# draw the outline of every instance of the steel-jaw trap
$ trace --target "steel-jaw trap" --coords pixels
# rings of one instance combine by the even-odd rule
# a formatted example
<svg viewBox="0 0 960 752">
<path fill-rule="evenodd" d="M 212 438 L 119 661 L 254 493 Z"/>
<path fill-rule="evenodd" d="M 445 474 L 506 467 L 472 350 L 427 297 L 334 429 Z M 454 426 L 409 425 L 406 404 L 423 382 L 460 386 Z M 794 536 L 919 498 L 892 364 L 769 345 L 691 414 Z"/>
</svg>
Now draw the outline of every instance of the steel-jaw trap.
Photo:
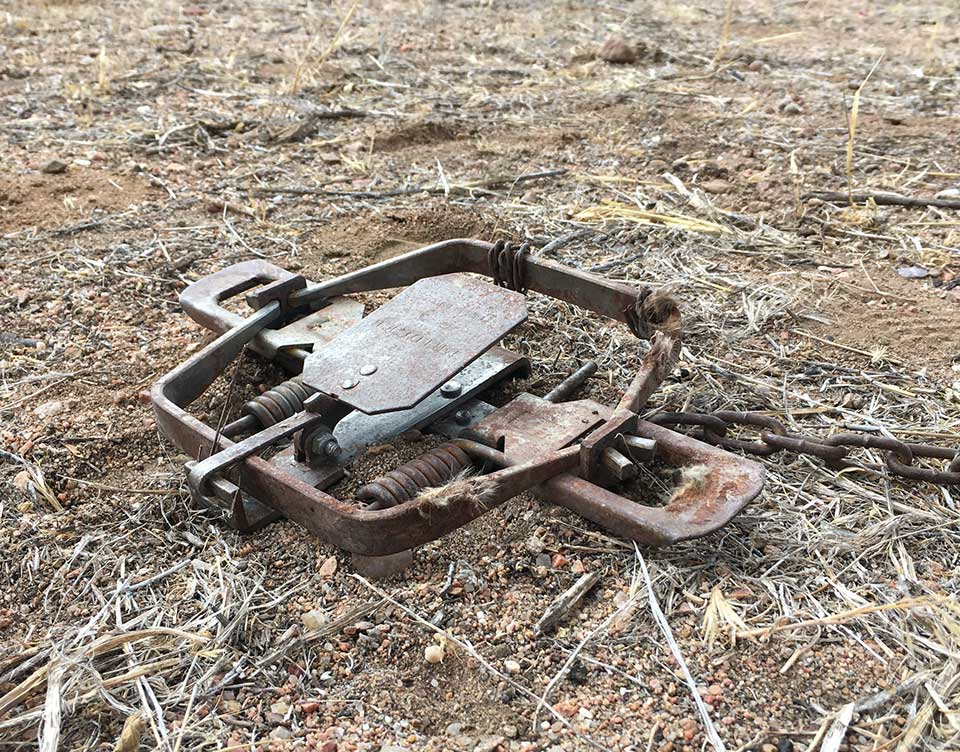
<svg viewBox="0 0 960 752">
<path fill-rule="evenodd" d="M 409 561 L 409 550 L 452 531 L 525 490 L 569 508 L 613 532 L 645 544 L 661 545 L 701 536 L 722 527 L 762 490 L 764 472 L 759 464 L 640 419 L 638 414 L 675 362 L 680 340 L 680 314 L 671 300 L 528 255 L 525 246 L 451 239 L 319 284 L 260 260 L 239 263 L 195 282 L 182 293 L 181 302 L 188 315 L 220 336 L 152 386 L 151 396 L 161 432 L 196 461 L 188 462 L 188 484 L 195 503 L 225 511 L 229 525 L 250 532 L 284 516 L 356 555 L 371 573 L 385 574 Z M 597 368 L 589 363 L 543 398 L 523 393 L 499 409 L 479 399 L 485 390 L 529 367 L 527 360 L 496 345 L 527 318 L 527 288 L 627 324 L 636 336 L 654 341 L 629 389 L 615 407 L 588 400 L 565 401 Z M 217 430 L 186 411 L 246 347 L 296 375 L 245 404 L 240 418 Z M 368 447 L 414 429 L 447 436 L 450 441 L 362 487 L 356 501 L 342 501 L 324 492 L 343 477 L 347 466 Z M 681 485 L 666 506 L 644 506 L 611 490 L 637 474 L 637 464 L 655 458 L 675 467 L 696 467 L 697 482 Z M 353 294 L 398 287 L 407 288 L 366 316 Z M 247 318 L 223 308 L 223 301 L 244 292 L 252 312 Z M 480 473 L 423 494 L 422 490 L 445 484 L 467 467 Z M 259 455 L 268 447 L 280 449 L 268 459 Z M 492 276 L 494 285 L 466 273 Z"/>
</svg>

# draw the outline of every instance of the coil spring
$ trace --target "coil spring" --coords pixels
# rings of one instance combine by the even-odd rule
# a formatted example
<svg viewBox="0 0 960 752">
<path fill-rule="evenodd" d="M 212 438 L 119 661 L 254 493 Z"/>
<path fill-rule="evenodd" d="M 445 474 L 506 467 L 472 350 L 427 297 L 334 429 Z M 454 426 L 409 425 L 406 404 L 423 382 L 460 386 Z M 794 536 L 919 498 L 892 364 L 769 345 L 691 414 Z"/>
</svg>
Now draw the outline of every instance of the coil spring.
<svg viewBox="0 0 960 752">
<path fill-rule="evenodd" d="M 387 509 L 415 498 L 423 489 L 441 484 L 472 465 L 471 459 L 461 448 L 451 443 L 444 443 L 372 481 L 361 488 L 357 494 L 358 498 L 367 503 L 367 508 L 372 510 Z"/>
<path fill-rule="evenodd" d="M 297 376 L 282 383 L 245 403 L 241 411 L 243 415 L 253 415 L 260 423 L 262 428 L 268 427 L 303 410 L 303 402 L 316 391 L 303 383 L 301 377 Z"/>
<path fill-rule="evenodd" d="M 529 254 L 529 243 L 524 242 L 518 246 L 508 241 L 498 240 L 488 252 L 488 262 L 493 280 L 495 285 L 525 294 L 526 292 L 524 257 Z"/>
</svg>

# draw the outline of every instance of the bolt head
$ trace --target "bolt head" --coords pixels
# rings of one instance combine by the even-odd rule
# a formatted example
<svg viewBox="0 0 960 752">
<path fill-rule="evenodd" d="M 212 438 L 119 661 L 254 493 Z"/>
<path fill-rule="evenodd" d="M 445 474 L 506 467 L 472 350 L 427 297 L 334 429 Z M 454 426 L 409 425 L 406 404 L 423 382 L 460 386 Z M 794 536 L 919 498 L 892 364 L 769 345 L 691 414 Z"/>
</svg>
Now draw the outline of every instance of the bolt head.
<svg viewBox="0 0 960 752">
<path fill-rule="evenodd" d="M 360 374 L 364 376 L 368 376 L 374 374 L 377 370 L 377 365 L 368 364 L 364 365 L 360 368 Z"/>
<path fill-rule="evenodd" d="M 343 380 L 340 385 L 342 389 L 347 390 L 354 388 L 359 382 L 359 380 L 351 377 Z"/>
<path fill-rule="evenodd" d="M 452 379 L 441 386 L 440 391 L 441 396 L 448 398 L 453 398 L 460 395 L 462 390 L 462 386 L 460 382 Z"/>
<path fill-rule="evenodd" d="M 466 410 L 460 410 L 455 413 L 454 418 L 456 422 L 460 425 L 468 425 L 470 421 L 470 413 Z"/>
</svg>

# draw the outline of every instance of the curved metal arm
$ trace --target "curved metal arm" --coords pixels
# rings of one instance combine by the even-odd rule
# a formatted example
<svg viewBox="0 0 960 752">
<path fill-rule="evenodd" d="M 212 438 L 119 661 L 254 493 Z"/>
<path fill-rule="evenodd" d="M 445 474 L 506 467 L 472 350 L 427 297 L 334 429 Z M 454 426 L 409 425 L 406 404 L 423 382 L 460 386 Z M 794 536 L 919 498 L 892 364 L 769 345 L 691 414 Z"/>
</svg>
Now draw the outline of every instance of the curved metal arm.
<svg viewBox="0 0 960 752">
<path fill-rule="evenodd" d="M 398 287 L 405 287 L 423 278 L 458 272 L 469 272 L 494 277 L 488 258 L 494 244 L 472 239 L 452 239 L 416 250 L 293 293 L 290 298 L 292 305 L 308 304 L 334 296 Z M 630 314 L 649 293 L 648 289 L 639 290 L 627 284 L 609 280 L 547 260 L 527 255 L 522 258 L 524 279 L 528 288 L 621 322 L 630 324 Z"/>
<path fill-rule="evenodd" d="M 568 508 L 604 527 L 646 545 L 666 545 L 706 535 L 724 526 L 762 491 L 766 470 L 757 463 L 645 421 L 638 421 L 636 435 L 656 440 L 658 455 L 671 465 L 686 469 L 689 477 L 677 487 L 671 500 L 663 507 L 649 507 L 618 495 L 572 474 L 565 474 L 553 478 L 534 491 L 540 497 Z"/>
</svg>

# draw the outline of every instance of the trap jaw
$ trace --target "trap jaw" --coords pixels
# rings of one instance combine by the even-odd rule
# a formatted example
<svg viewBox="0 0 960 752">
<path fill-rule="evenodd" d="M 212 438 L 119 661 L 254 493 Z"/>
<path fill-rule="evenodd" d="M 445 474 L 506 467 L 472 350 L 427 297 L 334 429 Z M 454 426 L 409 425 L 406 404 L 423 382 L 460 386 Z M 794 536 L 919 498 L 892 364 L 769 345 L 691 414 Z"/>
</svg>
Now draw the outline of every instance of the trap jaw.
<svg viewBox="0 0 960 752">
<path fill-rule="evenodd" d="M 264 261 L 242 262 L 193 283 L 180 297 L 186 312 L 219 337 L 155 383 L 150 393 L 161 432 L 196 461 L 188 463 L 190 496 L 200 505 L 224 510 L 231 526 L 250 532 L 284 516 L 357 556 L 371 573 L 385 574 L 409 561 L 409 550 L 458 528 L 524 490 L 567 507 L 615 533 L 646 544 L 661 545 L 700 536 L 722 527 L 762 490 L 763 471 L 760 465 L 638 418 L 645 402 L 673 366 L 679 346 L 679 313 L 673 303 L 632 287 L 529 256 L 524 246 L 451 239 L 316 285 Z M 635 335 L 654 342 L 620 403 L 612 407 L 589 400 L 564 401 L 593 372 L 588 364 L 543 398 L 523 393 L 500 409 L 482 401 L 483 392 L 510 375 L 528 369 L 527 360 L 495 345 L 526 318 L 527 288 L 627 324 Z M 246 347 L 296 375 L 244 405 L 242 417 L 217 430 L 186 411 Z M 445 435 L 450 441 L 367 484 L 357 493 L 360 503 L 339 500 L 325 491 L 343 478 L 346 466 L 367 448 L 413 429 Z M 636 475 L 637 464 L 655 457 L 680 468 L 696 466 L 701 481 L 678 490 L 667 506 L 649 507 L 615 493 L 616 486 Z M 399 287 L 407 288 L 367 316 L 352 294 Z M 466 468 L 484 469 L 486 474 L 422 495 L 422 489 L 443 484 Z M 224 309 L 224 300 L 247 291 L 248 317 Z M 268 459 L 259 455 L 270 447 L 282 447 Z M 494 285 L 463 273 L 491 276 Z"/>
</svg>

